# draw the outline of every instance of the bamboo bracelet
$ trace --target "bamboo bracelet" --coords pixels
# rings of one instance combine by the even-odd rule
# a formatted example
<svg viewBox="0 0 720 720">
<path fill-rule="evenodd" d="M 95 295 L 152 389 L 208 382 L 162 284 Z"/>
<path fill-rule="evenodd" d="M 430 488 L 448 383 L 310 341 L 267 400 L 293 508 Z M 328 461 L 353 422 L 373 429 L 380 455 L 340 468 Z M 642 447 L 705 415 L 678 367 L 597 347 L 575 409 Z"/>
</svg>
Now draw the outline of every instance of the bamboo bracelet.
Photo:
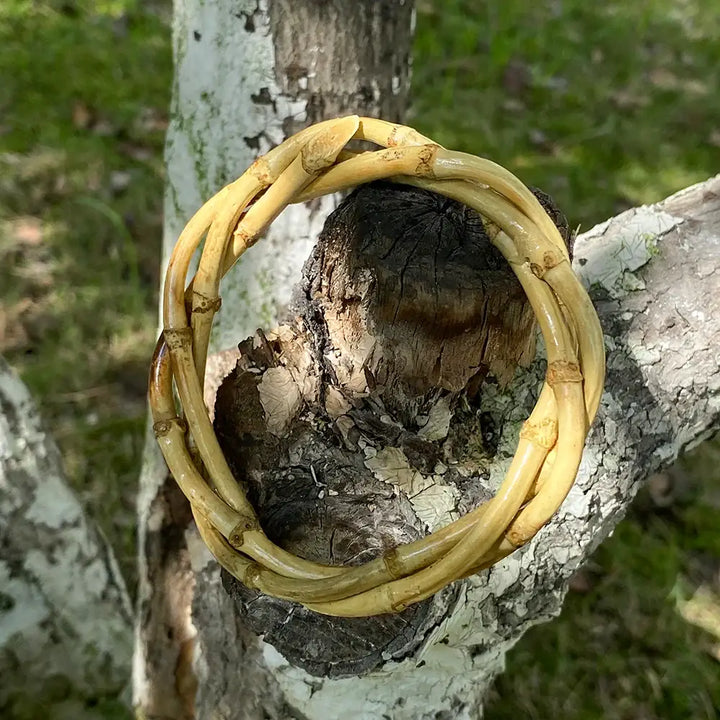
<svg viewBox="0 0 720 720">
<path fill-rule="evenodd" d="M 340 616 L 364 616 L 396 612 L 433 594 L 448 584 L 495 563 L 529 541 L 556 512 L 575 480 L 588 429 L 596 414 L 604 381 L 605 363 L 602 332 L 592 304 L 570 266 L 567 249 L 557 229 L 534 195 L 510 172 L 488 160 L 442 148 L 410 128 L 374 119 L 351 116 L 316 124 L 296 134 L 258 160 L 237 180 L 224 188 L 197 211 L 179 237 L 168 266 L 164 288 L 163 330 L 152 361 L 149 395 L 155 434 L 173 478 L 190 501 L 201 536 L 222 566 L 248 587 L 302 604 L 317 612 Z M 506 476 L 494 498 L 449 525 L 358 567 L 328 566 L 305 560 L 273 544 L 263 531 L 243 489 L 232 474 L 217 441 L 202 395 L 209 339 L 215 313 L 220 308 L 219 281 L 287 205 L 380 179 L 410 184 L 454 198 L 477 210 L 487 221 L 491 239 L 513 268 L 533 308 L 545 341 L 548 364 L 545 382 L 533 411 L 520 432 L 517 449 Z M 344 148 L 351 139 L 367 140 L 382 148 L 357 154 Z M 205 241 L 195 277 L 188 283 L 189 264 L 204 237 Z"/>
</svg>

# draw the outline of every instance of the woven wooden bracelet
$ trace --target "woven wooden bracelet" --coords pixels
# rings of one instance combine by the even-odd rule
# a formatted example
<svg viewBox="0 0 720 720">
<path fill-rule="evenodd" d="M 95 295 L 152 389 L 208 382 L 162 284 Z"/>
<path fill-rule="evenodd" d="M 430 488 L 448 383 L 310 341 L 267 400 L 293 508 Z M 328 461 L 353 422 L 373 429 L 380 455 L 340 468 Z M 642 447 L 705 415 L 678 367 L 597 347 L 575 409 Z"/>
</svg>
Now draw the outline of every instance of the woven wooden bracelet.
<svg viewBox="0 0 720 720">
<path fill-rule="evenodd" d="M 410 128 L 374 119 L 351 116 L 316 124 L 296 134 L 258 160 L 237 180 L 221 190 L 192 217 L 178 240 L 168 266 L 164 289 L 164 328 L 153 359 L 149 393 L 155 433 L 171 473 L 190 502 L 203 539 L 223 567 L 250 588 L 300 603 L 317 612 L 340 616 L 365 616 L 398 611 L 431 595 L 452 582 L 491 565 L 529 541 L 557 510 L 574 483 L 589 426 L 597 411 L 602 390 L 605 360 L 602 334 L 594 308 L 570 266 L 565 242 L 533 194 L 511 173 L 489 160 L 446 150 Z M 240 483 L 234 478 L 220 448 L 203 401 L 202 392 L 210 332 L 220 302 L 219 281 L 287 205 L 380 179 L 416 185 L 461 201 L 487 218 L 491 239 L 511 265 L 527 295 L 544 337 L 548 365 L 546 379 L 534 409 L 521 430 L 515 456 L 495 497 L 444 528 L 357 567 L 329 566 L 310 562 L 275 545 L 265 535 Z M 351 139 L 370 141 L 382 148 L 357 154 L 344 149 Z M 196 276 L 187 284 L 189 262 L 205 237 Z"/>
</svg>

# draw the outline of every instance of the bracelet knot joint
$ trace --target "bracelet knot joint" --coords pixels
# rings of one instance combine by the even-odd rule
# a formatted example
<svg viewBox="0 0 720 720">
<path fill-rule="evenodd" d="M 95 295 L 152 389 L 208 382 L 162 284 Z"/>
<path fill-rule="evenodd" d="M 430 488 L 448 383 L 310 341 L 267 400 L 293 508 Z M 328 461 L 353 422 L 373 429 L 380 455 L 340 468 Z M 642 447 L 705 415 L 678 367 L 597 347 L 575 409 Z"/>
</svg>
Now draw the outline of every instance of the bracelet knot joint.
<svg viewBox="0 0 720 720">
<path fill-rule="evenodd" d="M 174 426 L 180 429 L 183 435 L 187 432 L 188 428 L 186 421 L 182 417 L 175 416 L 175 417 L 159 420 L 153 424 L 153 432 L 156 438 L 166 437 Z"/>
<path fill-rule="evenodd" d="M 557 360 L 548 364 L 546 379 L 548 385 L 553 386 L 560 383 L 579 383 L 583 381 L 583 376 L 578 363 L 565 360 Z"/>
</svg>

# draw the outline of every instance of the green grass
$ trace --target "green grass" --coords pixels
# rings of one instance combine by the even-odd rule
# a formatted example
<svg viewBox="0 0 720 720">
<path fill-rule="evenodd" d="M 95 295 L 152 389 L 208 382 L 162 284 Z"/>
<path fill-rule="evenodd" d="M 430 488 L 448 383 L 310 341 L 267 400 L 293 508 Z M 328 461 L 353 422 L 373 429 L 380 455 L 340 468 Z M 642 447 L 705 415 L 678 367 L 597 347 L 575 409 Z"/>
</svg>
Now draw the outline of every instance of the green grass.
<svg viewBox="0 0 720 720">
<path fill-rule="evenodd" d="M 63 453 L 69 477 L 117 549 L 121 565 L 132 582 L 134 546 L 133 508 L 145 413 L 145 374 L 155 328 L 163 176 L 162 153 L 171 75 L 171 56 L 167 24 L 141 2 L 36 2 L 5 0 L 0 4 L 0 220 L 0 351 L 18 368 L 38 400 Z"/>
<path fill-rule="evenodd" d="M 675 481 L 683 488 L 668 507 L 659 509 L 648 493 L 642 493 L 629 517 L 619 525 L 613 537 L 602 546 L 578 578 L 558 621 L 532 629 L 510 654 L 506 673 L 497 683 L 486 713 L 489 720 L 507 720 L 523 717 L 541 720 L 556 717 L 589 720 L 602 717 L 607 720 L 714 719 L 720 706 L 720 608 L 719 579 L 720 537 L 717 532 L 718 498 L 709 496 L 713 478 L 705 474 L 711 461 L 717 467 L 720 450 L 710 447 L 685 459 Z M 696 626 L 699 608 L 705 615 L 707 632 Z M 682 475 L 695 472 L 696 478 Z"/>
<path fill-rule="evenodd" d="M 143 436 L 145 372 L 155 333 L 163 177 L 162 148 L 171 77 L 168 0 L 1 1 L 0 14 L 0 349 L 30 385 L 62 450 L 69 478 L 116 548 L 125 573 L 133 585 L 134 499 Z M 703 0 L 585 3 L 580 0 L 488 3 L 418 0 L 412 124 L 447 146 L 487 155 L 517 172 L 525 181 L 550 192 L 574 224 L 585 228 L 635 203 L 655 201 L 720 169 L 720 97 L 716 86 L 720 15 Z M 715 718 L 720 704 L 720 541 L 716 532 L 720 454 L 718 443 L 703 446 L 676 470 L 670 500 L 646 493 L 577 579 L 559 620 L 532 630 L 508 656 L 508 673 L 496 683 L 487 718 L 671 720 Z"/>
<path fill-rule="evenodd" d="M 567 212 L 570 220 L 586 228 L 631 205 L 656 201 L 673 191 L 716 173 L 720 164 L 720 135 L 717 130 L 720 102 L 716 81 L 720 16 L 713 4 L 697 0 L 680 3 L 663 0 L 601 3 L 547 0 L 530 4 L 519 0 L 490 3 L 455 0 L 440 3 L 419 0 L 414 73 L 416 126 L 449 147 L 487 155 L 517 172 L 526 182 L 546 189 Z"/>
</svg>

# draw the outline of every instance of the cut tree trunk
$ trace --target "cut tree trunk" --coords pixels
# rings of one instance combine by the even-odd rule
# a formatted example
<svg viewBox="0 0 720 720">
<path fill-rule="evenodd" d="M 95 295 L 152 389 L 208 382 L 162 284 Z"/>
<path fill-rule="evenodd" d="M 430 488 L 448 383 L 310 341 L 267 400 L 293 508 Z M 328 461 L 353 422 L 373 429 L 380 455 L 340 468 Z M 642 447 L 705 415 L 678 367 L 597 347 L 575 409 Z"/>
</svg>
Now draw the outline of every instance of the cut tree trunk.
<svg viewBox="0 0 720 720">
<path fill-rule="evenodd" d="M 240 345 L 240 359 L 217 393 L 214 426 L 235 474 L 245 479 L 268 536 L 292 551 L 321 562 L 361 562 L 446 523 L 493 494 L 512 455 L 521 421 L 528 417 L 546 369 L 542 358 L 518 373 L 508 388 L 490 381 L 471 393 L 475 373 L 484 373 L 483 351 L 505 359 L 496 376 L 522 357 L 489 340 L 493 328 L 523 318 L 512 285 L 500 275 L 473 215 L 447 200 L 423 197 L 417 190 L 365 187 L 330 217 L 300 284 L 296 318 L 272 332 L 260 333 Z M 716 178 L 654 206 L 626 212 L 576 239 L 574 267 L 592 294 L 605 332 L 608 366 L 606 390 L 576 483 L 560 511 L 534 541 L 488 571 L 455 585 L 398 615 L 369 618 L 329 618 L 249 590 L 227 575 L 223 584 L 236 603 L 234 612 L 215 596 L 197 596 L 195 614 L 211 668 L 201 693 L 230 718 L 348 716 L 400 720 L 479 717 L 485 693 L 503 665 L 505 653 L 530 626 L 558 614 L 570 576 L 618 522 L 643 479 L 719 428 L 720 374 L 716 349 L 720 341 L 720 179 Z M 232 668 L 252 666 L 254 684 L 265 667 L 264 684 L 273 692 L 254 705 L 243 706 L 244 688 L 216 682 L 229 658 L 223 635 L 225 624 L 264 636 L 254 642 L 246 634 Z M 222 647 L 222 660 L 214 663 L 206 651 Z M 526 337 L 515 335 L 512 348 L 526 346 Z M 464 371 L 454 354 L 466 350 Z M 453 295 L 455 304 L 445 309 L 445 294 Z M 412 242 L 408 243 L 406 224 L 412 222 Z"/>
<path fill-rule="evenodd" d="M 486 691 L 503 665 L 505 653 L 530 626 L 558 614 L 570 576 L 618 522 L 643 479 L 716 430 L 720 422 L 720 371 L 715 350 L 720 343 L 720 177 L 651 206 L 628 211 L 576 239 L 573 264 L 596 304 L 605 333 L 608 364 L 606 389 L 575 486 L 558 513 L 531 543 L 490 570 L 456 584 L 402 615 L 348 621 L 318 616 L 295 605 L 256 595 L 228 577 L 220 588 L 217 567 L 192 530 L 186 530 L 196 585 L 192 611 L 196 640 L 197 717 L 260 718 L 390 717 L 396 720 L 479 717 Z M 529 413 L 546 368 L 541 358 L 517 373 L 509 387 L 487 381 L 473 399 L 467 382 L 484 369 L 476 362 L 460 378 L 458 362 L 436 351 L 437 332 L 422 337 L 419 326 L 406 330 L 414 317 L 434 312 L 442 305 L 442 293 L 422 293 L 427 272 L 400 259 L 402 286 L 389 314 L 386 300 L 397 259 L 387 250 L 358 257 L 343 226 L 349 215 L 346 202 L 327 227 L 299 285 L 295 319 L 275 331 L 257 334 L 241 345 L 238 366 L 219 387 L 215 426 L 232 465 L 246 478 L 267 530 L 277 541 L 316 559 L 356 562 L 447 521 L 493 492 L 511 457 L 520 423 Z M 451 346 L 466 322 L 477 323 L 464 298 L 440 330 Z M 442 206 L 437 212 L 466 231 L 475 224 L 456 207 Z M 454 230 L 442 229 L 434 257 L 458 254 L 446 245 Z M 424 384 L 415 366 L 424 364 L 431 349 L 439 359 Z M 371 207 L 372 228 L 382 227 L 382 214 L 363 190 L 361 207 Z M 234 366 L 236 358 L 220 355 L 216 362 L 216 378 Z M 491 298 L 484 306 L 482 323 L 501 314 Z M 383 241 L 359 234 L 360 251 Z M 435 268 L 435 284 L 440 291 L 446 270 Z M 503 311 L 516 318 L 524 315 L 509 304 Z M 479 435 L 485 443 L 473 453 Z M 403 236 L 401 218 L 394 229 Z"/>
<path fill-rule="evenodd" d="M 89 520 L 65 480 L 59 451 L 42 427 L 37 410 L 22 383 L 0 357 L 0 717 L 102 717 L 92 709 L 100 702 L 115 699 L 129 689 L 132 646 L 132 619 L 129 600 L 110 548 Z"/>
<path fill-rule="evenodd" d="M 167 182 L 164 243 L 165 262 L 185 222 L 209 196 L 243 172 L 255 158 L 302 127 L 322 119 L 352 113 L 401 120 L 407 100 L 414 7 L 412 0 L 361 1 L 350 3 L 316 2 L 312 0 L 176 0 L 173 28 L 175 71 L 172 116 L 166 146 Z M 165 466 L 151 437 L 144 460 L 139 495 L 139 602 L 134 674 L 134 704 L 148 718 L 206 717 L 221 688 L 204 680 L 216 671 L 216 652 L 205 653 L 204 638 L 190 612 L 190 602 L 209 603 L 215 619 L 232 611 L 232 603 L 219 593 L 219 572 L 209 565 L 192 529 L 188 505 L 166 473 Z M 291 290 L 326 216 L 337 202 L 329 197 L 304 205 L 292 206 L 277 219 L 256 252 L 247 255 L 224 287 L 224 305 L 212 340 L 214 350 L 226 350 L 262 326 L 272 328 L 289 303 Z M 263 687 L 264 670 L 256 677 L 247 671 L 229 681 L 233 688 L 271 703 L 274 691 Z M 253 637 L 240 627 L 233 631 L 229 621 L 227 642 L 231 659 L 242 646 L 255 647 Z M 204 590 L 194 594 L 196 579 Z"/>
</svg>

